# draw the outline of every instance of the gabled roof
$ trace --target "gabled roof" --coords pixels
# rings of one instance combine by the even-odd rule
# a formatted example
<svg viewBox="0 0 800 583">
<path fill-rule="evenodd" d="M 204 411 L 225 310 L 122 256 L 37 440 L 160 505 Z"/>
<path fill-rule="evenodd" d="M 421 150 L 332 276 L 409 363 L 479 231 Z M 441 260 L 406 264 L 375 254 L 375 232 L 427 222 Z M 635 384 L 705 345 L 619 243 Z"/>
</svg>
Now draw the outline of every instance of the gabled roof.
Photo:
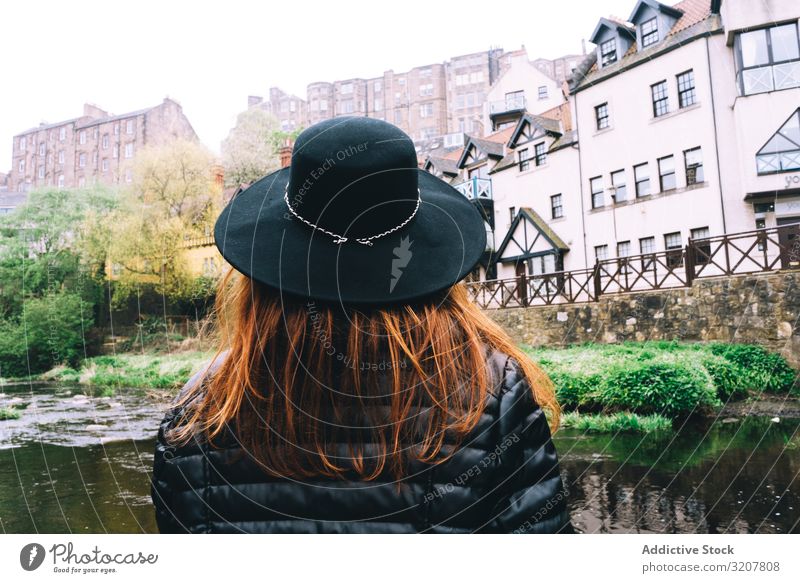
<svg viewBox="0 0 800 583">
<path fill-rule="evenodd" d="M 665 5 L 666 9 L 672 10 L 680 16 L 661 41 L 643 50 L 638 50 L 635 44 L 616 62 L 602 68 L 597 67 L 597 51 L 591 51 L 583 62 L 579 64 L 570 81 L 570 93 L 575 93 L 635 66 L 651 60 L 661 54 L 670 51 L 696 39 L 724 32 L 718 9 L 719 0 L 683 0 L 671 8 Z"/>
<path fill-rule="evenodd" d="M 592 43 L 597 44 L 597 38 L 603 29 L 607 28 L 623 36 L 627 36 L 632 39 L 636 39 L 636 32 L 634 27 L 632 24 L 618 20 L 612 17 L 601 18 L 589 39 Z"/>
<path fill-rule="evenodd" d="M 509 147 L 514 148 L 526 124 L 533 126 L 548 134 L 561 136 L 562 132 L 560 123 L 556 120 L 538 115 L 531 114 L 526 112 L 518 121 L 510 138 L 508 143 Z"/>
<path fill-rule="evenodd" d="M 469 136 L 457 163 L 458 168 L 463 168 L 467 155 L 472 147 L 474 147 L 484 154 L 488 158 L 502 158 L 504 154 L 504 145 L 513 128 L 508 128 L 482 138 L 473 136 Z"/>
<path fill-rule="evenodd" d="M 82 123 L 75 124 L 77 129 L 84 128 L 96 125 L 115 121 L 137 116 L 140 115 L 145 114 L 158 106 L 150 107 L 118 115 L 110 115 L 105 117 L 89 119 Z"/>
<path fill-rule="evenodd" d="M 682 10 L 678 6 L 672 7 L 661 3 L 655 0 L 639 0 L 635 6 L 628 20 L 632 23 L 636 21 L 639 12 L 645 5 L 650 7 L 655 10 L 676 18 L 680 18 L 683 14 Z"/>
<path fill-rule="evenodd" d="M 458 160 L 449 159 L 444 157 L 439 157 L 429 156 L 425 162 L 424 169 L 427 170 L 428 166 L 432 166 L 436 168 L 441 172 L 445 174 L 456 175 L 458 174 Z"/>
<path fill-rule="evenodd" d="M 550 244 L 553 248 L 564 252 L 570 249 L 561 239 L 534 210 L 528 207 L 522 207 L 518 212 L 495 255 L 498 259 L 502 258 L 506 248 L 513 238 L 514 232 L 521 221 L 525 220 L 535 228 Z M 507 261 L 515 258 L 506 258 Z"/>
</svg>

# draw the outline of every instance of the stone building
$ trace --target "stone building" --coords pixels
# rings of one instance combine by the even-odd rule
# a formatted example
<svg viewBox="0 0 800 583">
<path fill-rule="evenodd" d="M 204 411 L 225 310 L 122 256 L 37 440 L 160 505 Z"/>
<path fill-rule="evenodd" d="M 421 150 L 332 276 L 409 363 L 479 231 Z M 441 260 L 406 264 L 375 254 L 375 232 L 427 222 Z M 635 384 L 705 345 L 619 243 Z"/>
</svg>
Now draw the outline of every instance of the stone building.
<svg viewBox="0 0 800 583">
<path fill-rule="evenodd" d="M 174 138 L 197 139 L 197 135 L 183 112 L 180 103 L 167 97 L 158 105 L 116 116 L 92 104 L 84 104 L 83 116 L 51 124 L 42 124 L 13 136 L 12 167 L 8 179 L 8 191 L 25 192 L 33 188 L 51 186 L 62 188 L 83 187 L 91 183 L 116 184 L 131 180 L 130 162 L 137 150 L 147 145 Z"/>
<path fill-rule="evenodd" d="M 417 67 L 405 72 L 385 71 L 382 76 L 370 78 L 354 78 L 330 82 L 318 81 L 308 85 L 306 99 L 287 94 L 275 87 L 271 88 L 269 101 L 255 95 L 248 98 L 248 107 L 257 106 L 263 107 L 275 115 L 285 130 L 307 127 L 325 119 L 346 115 L 370 116 L 398 125 L 419 144 L 442 138 L 447 145 L 463 143 L 463 133 L 479 135 L 493 131 L 485 125 L 485 104 L 491 88 L 521 51 L 505 53 L 500 47 L 488 50 L 454 57 L 443 63 L 435 63 Z M 575 62 L 575 57 L 569 56 L 554 60 L 538 59 L 533 64 L 557 86 L 562 84 L 566 68 Z"/>
</svg>

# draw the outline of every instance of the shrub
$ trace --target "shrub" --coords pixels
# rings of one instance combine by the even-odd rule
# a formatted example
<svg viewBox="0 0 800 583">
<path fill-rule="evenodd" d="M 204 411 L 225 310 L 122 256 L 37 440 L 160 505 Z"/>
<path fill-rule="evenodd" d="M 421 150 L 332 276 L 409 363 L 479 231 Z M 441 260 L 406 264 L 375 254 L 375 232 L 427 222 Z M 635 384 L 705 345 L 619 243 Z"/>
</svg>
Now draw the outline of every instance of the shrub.
<svg viewBox="0 0 800 583">
<path fill-rule="evenodd" d="M 0 421 L 5 420 L 14 420 L 20 418 L 20 412 L 13 408 L 7 407 L 0 407 Z"/>
<path fill-rule="evenodd" d="M 744 370 L 738 365 L 731 361 L 719 356 L 712 354 L 705 354 L 701 363 L 711 378 L 714 385 L 717 396 L 724 401 L 744 398 L 747 394 L 748 384 L 748 376 Z"/>
<path fill-rule="evenodd" d="M 640 413 L 656 413 L 672 417 L 693 412 L 699 409 L 720 404 L 708 374 L 700 367 L 677 363 L 649 361 L 617 368 L 609 373 L 597 394 L 598 400 L 604 405 L 619 410 L 628 410 Z"/>
<path fill-rule="evenodd" d="M 739 366 L 747 376 L 751 389 L 769 392 L 779 392 L 791 390 L 795 384 L 796 372 L 789 366 L 784 357 L 779 354 L 770 352 L 758 345 L 750 344 L 712 344 L 710 348 L 712 353 L 723 357 Z"/>
<path fill-rule="evenodd" d="M 555 371 L 548 374 L 555 385 L 557 398 L 562 407 L 569 409 L 573 409 L 578 407 L 586 402 L 587 395 L 596 387 L 600 380 L 599 375 L 588 375 L 564 371 Z"/>
</svg>

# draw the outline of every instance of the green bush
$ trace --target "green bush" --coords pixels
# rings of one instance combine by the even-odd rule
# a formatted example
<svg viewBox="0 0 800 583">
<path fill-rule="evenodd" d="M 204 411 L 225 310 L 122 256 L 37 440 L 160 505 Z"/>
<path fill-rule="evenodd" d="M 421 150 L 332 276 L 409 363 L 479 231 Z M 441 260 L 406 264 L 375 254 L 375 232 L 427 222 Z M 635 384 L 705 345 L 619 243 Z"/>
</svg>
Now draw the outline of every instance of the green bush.
<svg viewBox="0 0 800 583">
<path fill-rule="evenodd" d="M 715 388 L 717 396 L 724 401 L 741 399 L 747 396 L 749 375 L 737 364 L 720 356 L 712 354 L 705 354 L 701 363 L 711 378 Z"/>
<path fill-rule="evenodd" d="M 600 403 L 617 410 L 628 410 L 639 413 L 655 413 L 671 417 L 691 413 L 708 407 L 720 405 L 709 375 L 700 367 L 689 364 L 689 363 L 651 362 L 631 363 L 610 372 L 600 387 L 596 396 Z"/>
<path fill-rule="evenodd" d="M 12 420 L 19 419 L 21 415 L 20 412 L 13 408 L 9 407 L 0 407 L 0 421 L 5 420 Z"/>
<path fill-rule="evenodd" d="M 586 396 L 592 392 L 600 381 L 599 375 L 587 375 L 576 373 L 560 371 L 554 371 L 548 375 L 553 382 L 556 389 L 556 395 L 562 407 L 569 409 L 574 409 L 586 403 Z"/>
<path fill-rule="evenodd" d="M 757 391 L 774 392 L 790 391 L 795 384 L 796 372 L 789 366 L 784 357 L 776 353 L 769 352 L 761 346 L 750 344 L 720 344 L 714 343 L 710 347 L 712 353 L 723 357 L 739 366 L 747 376 L 750 388 Z"/>
</svg>

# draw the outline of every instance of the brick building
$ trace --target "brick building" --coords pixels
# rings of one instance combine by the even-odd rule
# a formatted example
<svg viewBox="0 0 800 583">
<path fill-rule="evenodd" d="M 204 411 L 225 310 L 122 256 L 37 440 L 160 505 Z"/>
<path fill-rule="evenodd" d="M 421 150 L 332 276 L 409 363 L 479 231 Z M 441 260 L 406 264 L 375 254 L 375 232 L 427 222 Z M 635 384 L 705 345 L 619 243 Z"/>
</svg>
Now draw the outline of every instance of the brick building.
<svg viewBox="0 0 800 583">
<path fill-rule="evenodd" d="M 12 166 L 8 179 L 8 191 L 25 192 L 33 188 L 51 186 L 65 188 L 82 187 L 92 183 L 115 184 L 131 180 L 130 163 L 137 150 L 147 145 L 173 138 L 197 139 L 197 135 L 177 102 L 167 97 L 160 105 L 119 115 L 113 115 L 95 105 L 85 103 L 83 116 L 29 129 L 13 137 Z"/>
</svg>

